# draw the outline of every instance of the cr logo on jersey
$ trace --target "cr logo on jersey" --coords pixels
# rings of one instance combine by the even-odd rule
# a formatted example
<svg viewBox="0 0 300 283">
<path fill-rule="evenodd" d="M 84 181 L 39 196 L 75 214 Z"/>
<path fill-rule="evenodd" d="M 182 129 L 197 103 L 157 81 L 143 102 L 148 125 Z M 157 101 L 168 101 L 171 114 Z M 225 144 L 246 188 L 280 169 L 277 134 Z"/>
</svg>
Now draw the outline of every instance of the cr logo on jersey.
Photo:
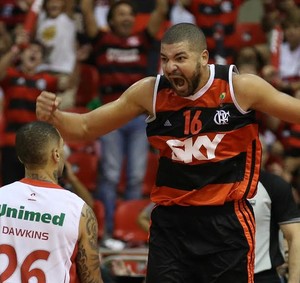
<svg viewBox="0 0 300 283">
<path fill-rule="evenodd" d="M 185 163 L 191 163 L 194 157 L 198 160 L 210 160 L 215 158 L 215 152 L 218 145 L 226 134 L 217 134 L 212 141 L 208 136 L 198 136 L 194 143 L 192 137 L 182 141 L 180 140 L 169 140 L 166 142 L 172 151 L 172 159 L 174 160 L 181 161 Z M 200 151 L 201 147 L 203 150 Z"/>
<path fill-rule="evenodd" d="M 218 110 L 215 112 L 217 112 L 214 117 L 214 122 L 218 125 L 223 125 L 228 124 L 228 119 L 230 116 L 230 114 L 228 110 L 227 112 L 223 110 Z"/>
</svg>

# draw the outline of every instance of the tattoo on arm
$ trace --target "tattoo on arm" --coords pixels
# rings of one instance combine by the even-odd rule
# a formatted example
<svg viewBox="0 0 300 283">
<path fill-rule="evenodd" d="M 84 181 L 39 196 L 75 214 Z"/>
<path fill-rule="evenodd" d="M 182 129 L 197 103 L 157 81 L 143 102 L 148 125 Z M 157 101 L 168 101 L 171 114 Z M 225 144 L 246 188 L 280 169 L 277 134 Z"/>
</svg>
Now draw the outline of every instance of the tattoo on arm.
<svg viewBox="0 0 300 283">
<path fill-rule="evenodd" d="M 93 211 L 90 207 L 86 205 L 86 209 L 87 208 L 85 211 L 87 220 L 86 223 L 86 229 L 91 247 L 94 249 L 98 249 L 97 232 L 98 234 L 98 224 L 96 220 L 96 218 Z M 96 238 L 95 236 L 96 234 Z"/>
<path fill-rule="evenodd" d="M 82 282 L 98 283 L 101 282 L 100 267 L 99 253 L 97 237 L 98 227 L 97 221 L 95 216 L 91 208 L 87 204 L 82 212 L 82 219 L 84 224 L 83 231 L 81 237 L 82 239 L 79 241 L 77 258 L 76 260 L 80 278 Z"/>
</svg>

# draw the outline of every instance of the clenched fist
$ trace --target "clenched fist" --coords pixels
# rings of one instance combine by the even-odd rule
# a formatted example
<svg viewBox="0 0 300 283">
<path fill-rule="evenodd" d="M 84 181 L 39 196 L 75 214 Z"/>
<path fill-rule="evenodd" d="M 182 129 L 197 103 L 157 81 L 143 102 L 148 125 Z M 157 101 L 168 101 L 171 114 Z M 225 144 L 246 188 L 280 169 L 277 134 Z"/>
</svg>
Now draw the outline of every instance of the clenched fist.
<svg viewBox="0 0 300 283">
<path fill-rule="evenodd" d="M 53 119 L 54 113 L 57 109 L 61 101 L 62 100 L 53 93 L 45 91 L 43 91 L 38 97 L 36 101 L 36 115 L 38 120 L 49 122 Z"/>
</svg>

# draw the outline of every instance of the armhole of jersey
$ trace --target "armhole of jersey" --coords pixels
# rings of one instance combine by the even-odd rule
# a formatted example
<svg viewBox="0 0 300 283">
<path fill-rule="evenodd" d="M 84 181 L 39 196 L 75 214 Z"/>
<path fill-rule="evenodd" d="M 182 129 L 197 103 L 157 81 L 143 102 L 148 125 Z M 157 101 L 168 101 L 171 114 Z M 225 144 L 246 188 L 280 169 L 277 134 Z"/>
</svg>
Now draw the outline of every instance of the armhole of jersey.
<svg viewBox="0 0 300 283">
<path fill-rule="evenodd" d="M 243 115 L 248 113 L 252 111 L 251 110 L 247 111 L 243 110 L 238 103 L 236 99 L 233 87 L 232 78 L 233 80 L 233 74 L 239 74 L 237 67 L 234 65 L 230 65 L 229 70 L 229 80 L 230 94 L 233 101 L 236 107 L 239 111 Z"/>
<path fill-rule="evenodd" d="M 156 118 L 156 103 L 157 97 L 158 87 L 160 80 L 161 76 L 159 73 L 156 78 L 155 87 L 154 85 L 153 100 L 153 106 L 152 104 L 153 112 L 153 116 L 149 115 L 146 119 L 146 123 L 149 123 L 155 120 Z"/>
</svg>

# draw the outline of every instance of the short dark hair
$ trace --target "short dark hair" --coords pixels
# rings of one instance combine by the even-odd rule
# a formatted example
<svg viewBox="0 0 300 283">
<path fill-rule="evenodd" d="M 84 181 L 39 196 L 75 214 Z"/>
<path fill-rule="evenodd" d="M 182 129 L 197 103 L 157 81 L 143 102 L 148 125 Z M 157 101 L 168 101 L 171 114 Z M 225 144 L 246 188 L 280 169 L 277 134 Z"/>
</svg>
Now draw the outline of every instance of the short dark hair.
<svg viewBox="0 0 300 283">
<path fill-rule="evenodd" d="M 109 23 L 113 17 L 114 15 L 115 10 L 121 5 L 125 4 L 130 6 L 132 9 L 134 15 L 136 15 L 137 11 L 135 6 L 131 1 L 127 0 L 122 0 L 115 2 L 111 5 L 107 14 L 107 23 L 110 25 Z"/>
<path fill-rule="evenodd" d="M 46 122 L 40 121 L 35 121 L 26 124 L 19 129 L 16 134 L 16 151 L 17 155 L 20 160 L 24 165 L 35 166 L 40 166 L 45 165 L 48 159 L 48 155 L 46 153 L 47 148 L 51 143 L 56 142 L 58 145 L 61 137 L 57 129 L 52 125 Z"/>
<path fill-rule="evenodd" d="M 202 30 L 197 26 L 193 24 L 189 23 L 180 23 L 172 26 L 165 32 L 162 38 L 161 43 L 164 44 L 172 44 L 187 41 L 191 47 L 198 47 L 200 52 L 206 49 L 207 49 L 207 45 L 205 36 Z"/>
</svg>

